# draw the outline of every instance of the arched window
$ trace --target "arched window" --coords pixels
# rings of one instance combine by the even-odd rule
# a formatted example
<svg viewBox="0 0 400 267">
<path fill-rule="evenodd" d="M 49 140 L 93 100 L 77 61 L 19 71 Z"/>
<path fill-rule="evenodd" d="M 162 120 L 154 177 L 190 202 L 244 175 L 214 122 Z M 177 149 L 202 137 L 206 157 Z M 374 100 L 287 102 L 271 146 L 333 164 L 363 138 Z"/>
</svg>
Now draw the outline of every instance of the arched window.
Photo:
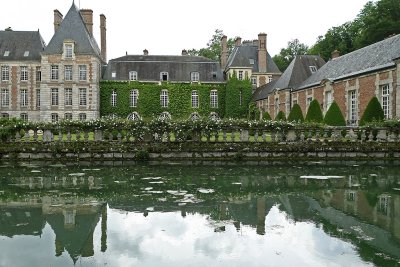
<svg viewBox="0 0 400 267">
<path fill-rule="evenodd" d="M 212 120 L 219 120 L 219 117 L 217 113 L 213 112 L 211 112 L 209 116 L 209 119 Z"/>
<path fill-rule="evenodd" d="M 137 107 L 138 97 L 139 92 L 138 91 L 137 89 L 134 89 L 130 91 L 130 107 Z"/>
<path fill-rule="evenodd" d="M 194 113 L 192 113 L 189 118 L 190 120 L 195 121 L 200 119 L 200 115 L 196 112 Z"/>
<path fill-rule="evenodd" d="M 169 103 L 168 94 L 168 90 L 165 89 L 161 90 L 160 99 L 160 101 L 161 107 L 165 108 L 168 107 L 168 101 Z"/>
<path fill-rule="evenodd" d="M 136 120 L 141 120 L 141 119 L 140 115 L 136 112 L 132 112 L 134 113 L 129 114 L 127 118 L 129 120 L 138 121 Z"/>
<path fill-rule="evenodd" d="M 195 90 L 193 90 L 192 93 L 192 98 L 191 100 L 192 104 L 192 108 L 198 108 L 199 106 L 199 96 L 197 91 Z"/>
<path fill-rule="evenodd" d="M 218 95 L 217 90 L 212 90 L 210 93 L 210 107 L 213 108 L 218 108 Z"/>
<path fill-rule="evenodd" d="M 166 112 L 162 112 L 159 117 L 158 119 L 161 120 L 170 120 L 171 118 L 171 117 L 170 113 Z"/>
<path fill-rule="evenodd" d="M 111 106 L 115 107 L 117 104 L 117 92 L 114 90 L 113 89 L 111 96 Z"/>
</svg>

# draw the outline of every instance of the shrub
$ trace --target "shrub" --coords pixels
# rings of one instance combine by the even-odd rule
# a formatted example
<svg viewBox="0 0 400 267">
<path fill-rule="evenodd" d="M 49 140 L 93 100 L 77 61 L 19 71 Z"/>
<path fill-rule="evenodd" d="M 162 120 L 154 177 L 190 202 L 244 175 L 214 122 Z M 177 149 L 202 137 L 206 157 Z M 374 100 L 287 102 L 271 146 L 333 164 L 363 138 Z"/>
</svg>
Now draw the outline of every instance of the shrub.
<svg viewBox="0 0 400 267">
<path fill-rule="evenodd" d="M 369 122 L 376 121 L 383 121 L 384 119 L 384 112 L 380 103 L 377 97 L 373 97 L 369 102 L 360 121 L 360 126 L 362 126 Z"/>
<path fill-rule="evenodd" d="M 313 122 L 322 123 L 323 121 L 323 116 L 322 111 L 320 107 L 320 105 L 318 101 L 314 99 L 310 104 L 310 106 L 309 106 L 305 120 L 308 122 Z"/>
<path fill-rule="evenodd" d="M 283 111 L 279 111 L 276 117 L 275 116 L 275 121 L 286 121 L 286 116 L 284 112 Z"/>
<path fill-rule="evenodd" d="M 269 113 L 268 112 L 264 112 L 262 118 L 264 121 L 271 121 L 272 119 Z"/>
<path fill-rule="evenodd" d="M 300 104 L 294 104 L 290 112 L 287 120 L 290 121 L 300 122 L 304 122 L 304 117 L 301 109 L 299 105 Z"/>
<path fill-rule="evenodd" d="M 137 161 L 148 161 L 150 159 L 149 152 L 146 150 L 138 150 L 137 152 L 136 150 L 135 157 Z"/>
<path fill-rule="evenodd" d="M 324 119 L 324 123 L 331 126 L 346 126 L 346 122 L 344 117 L 339 107 L 335 101 L 333 101 L 328 110 L 326 114 Z"/>
</svg>

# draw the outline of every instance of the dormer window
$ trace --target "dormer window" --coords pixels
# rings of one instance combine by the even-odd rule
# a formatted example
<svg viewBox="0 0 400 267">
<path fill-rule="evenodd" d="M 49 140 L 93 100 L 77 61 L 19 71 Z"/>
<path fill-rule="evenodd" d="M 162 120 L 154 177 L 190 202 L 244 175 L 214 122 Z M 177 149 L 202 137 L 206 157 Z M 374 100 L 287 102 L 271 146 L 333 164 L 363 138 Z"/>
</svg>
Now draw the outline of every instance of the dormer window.
<svg viewBox="0 0 400 267">
<path fill-rule="evenodd" d="M 161 72 L 160 75 L 160 80 L 163 81 L 168 81 L 169 79 L 169 77 L 168 72 Z"/>
<path fill-rule="evenodd" d="M 194 82 L 199 82 L 199 72 L 192 72 L 191 75 L 191 81 Z"/>
<path fill-rule="evenodd" d="M 315 66 L 309 66 L 311 73 L 315 73 L 317 71 L 317 67 Z"/>
<path fill-rule="evenodd" d="M 255 64 L 255 60 L 253 59 L 249 59 L 249 61 L 250 65 L 254 65 Z"/>
<path fill-rule="evenodd" d="M 25 51 L 24 53 L 24 57 L 28 57 L 29 55 L 29 51 Z"/>
<path fill-rule="evenodd" d="M 72 59 L 73 57 L 73 53 L 74 47 L 72 43 L 65 43 L 64 46 L 64 58 L 68 59 Z"/>
<path fill-rule="evenodd" d="M 138 80 L 138 76 L 136 71 L 130 71 L 129 74 L 129 80 L 132 81 L 136 81 Z"/>
<path fill-rule="evenodd" d="M 4 53 L 4 57 L 8 57 L 10 53 L 10 51 L 5 51 Z"/>
</svg>

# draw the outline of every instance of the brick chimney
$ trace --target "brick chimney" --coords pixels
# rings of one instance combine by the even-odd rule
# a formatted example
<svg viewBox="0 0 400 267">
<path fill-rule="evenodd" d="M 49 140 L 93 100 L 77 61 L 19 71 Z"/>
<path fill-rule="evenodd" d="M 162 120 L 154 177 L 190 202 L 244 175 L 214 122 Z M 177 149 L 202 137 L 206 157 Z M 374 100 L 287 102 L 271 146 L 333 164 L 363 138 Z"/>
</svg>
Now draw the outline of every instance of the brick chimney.
<svg viewBox="0 0 400 267">
<path fill-rule="evenodd" d="M 54 9 L 54 31 L 56 32 L 60 26 L 61 23 L 63 19 L 63 15 L 56 9 L 55 11 Z"/>
<path fill-rule="evenodd" d="M 187 50 L 185 49 L 183 49 L 182 52 L 181 56 L 182 55 L 183 56 L 187 56 L 188 54 Z"/>
<path fill-rule="evenodd" d="M 227 40 L 227 36 L 223 35 L 221 39 L 221 68 L 224 70 L 226 68 L 228 57 Z"/>
<path fill-rule="evenodd" d="M 259 66 L 258 67 L 260 72 L 266 73 L 267 71 L 267 34 L 263 33 L 260 33 L 258 36 L 258 62 Z"/>
<path fill-rule="evenodd" d="M 101 55 L 104 61 L 107 62 L 107 50 L 106 33 L 106 18 L 104 14 L 101 14 L 100 17 L 100 29 L 101 47 Z"/>
<path fill-rule="evenodd" d="M 80 12 L 82 16 L 85 23 L 85 25 L 91 37 L 92 36 L 93 38 L 93 11 L 89 9 L 81 9 Z"/>
<path fill-rule="evenodd" d="M 241 37 L 236 37 L 235 40 L 235 46 L 240 46 L 241 45 L 241 41 L 242 41 Z"/>
<path fill-rule="evenodd" d="M 339 57 L 340 56 L 340 52 L 338 50 L 334 50 L 331 54 L 331 59 L 335 59 Z"/>
<path fill-rule="evenodd" d="M 149 53 L 147 49 L 144 49 L 143 51 L 143 55 L 148 56 L 148 52 Z"/>
</svg>

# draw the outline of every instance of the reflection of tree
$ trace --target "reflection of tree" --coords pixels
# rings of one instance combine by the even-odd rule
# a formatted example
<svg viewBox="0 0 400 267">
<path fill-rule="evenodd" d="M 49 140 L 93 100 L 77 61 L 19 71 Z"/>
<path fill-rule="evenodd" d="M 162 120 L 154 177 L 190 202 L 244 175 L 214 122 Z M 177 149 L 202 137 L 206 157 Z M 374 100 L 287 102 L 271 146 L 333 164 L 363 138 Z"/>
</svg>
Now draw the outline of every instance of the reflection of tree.
<svg viewBox="0 0 400 267">
<path fill-rule="evenodd" d="M 107 248 L 107 205 L 103 205 L 102 211 L 101 228 L 102 232 L 101 239 L 101 250 L 102 252 L 106 252 Z"/>
</svg>

